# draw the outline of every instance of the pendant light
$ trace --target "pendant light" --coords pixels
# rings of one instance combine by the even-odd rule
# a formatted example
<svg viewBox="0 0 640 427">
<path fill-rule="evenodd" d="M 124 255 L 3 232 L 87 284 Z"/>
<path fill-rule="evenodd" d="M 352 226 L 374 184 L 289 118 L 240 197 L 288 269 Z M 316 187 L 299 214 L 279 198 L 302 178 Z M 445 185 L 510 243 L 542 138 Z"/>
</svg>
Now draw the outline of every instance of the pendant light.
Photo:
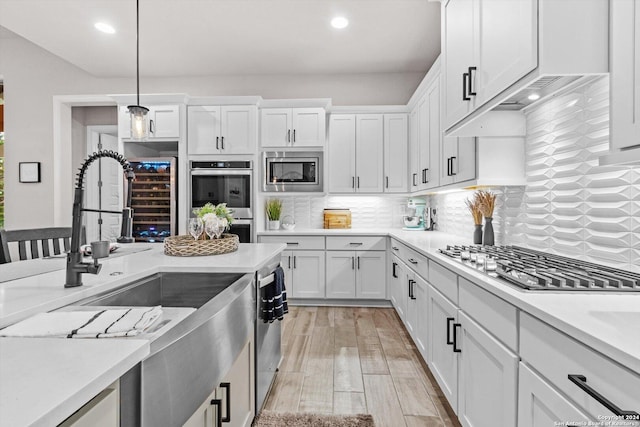
<svg viewBox="0 0 640 427">
<path fill-rule="evenodd" d="M 137 91 L 137 98 L 136 105 L 129 105 L 128 110 L 130 114 L 131 124 L 131 139 L 137 141 L 144 141 L 148 138 L 149 132 L 148 114 L 149 109 L 140 105 L 139 64 L 139 0 L 136 0 L 136 69 Z"/>
</svg>

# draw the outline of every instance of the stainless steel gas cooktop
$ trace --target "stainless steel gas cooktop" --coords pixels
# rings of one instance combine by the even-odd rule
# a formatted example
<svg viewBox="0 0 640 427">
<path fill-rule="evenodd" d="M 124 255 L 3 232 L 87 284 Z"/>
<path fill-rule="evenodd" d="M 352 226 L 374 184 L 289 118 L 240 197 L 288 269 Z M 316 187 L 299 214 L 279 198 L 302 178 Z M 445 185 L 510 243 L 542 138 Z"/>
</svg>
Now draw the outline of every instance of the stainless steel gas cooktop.
<svg viewBox="0 0 640 427">
<path fill-rule="evenodd" d="M 574 291 L 640 292 L 640 274 L 592 263 L 515 246 L 448 246 L 444 249 L 439 249 L 439 252 L 459 261 L 464 265 L 491 276 L 505 280 L 514 285 L 527 290 Z"/>
</svg>

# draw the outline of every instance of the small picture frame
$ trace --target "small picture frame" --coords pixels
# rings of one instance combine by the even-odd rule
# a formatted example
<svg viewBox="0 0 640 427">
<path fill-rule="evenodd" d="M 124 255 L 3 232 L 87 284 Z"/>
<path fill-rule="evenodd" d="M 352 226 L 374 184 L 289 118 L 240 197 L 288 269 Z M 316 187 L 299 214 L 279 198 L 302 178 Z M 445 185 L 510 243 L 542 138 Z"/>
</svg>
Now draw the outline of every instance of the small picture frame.
<svg viewBox="0 0 640 427">
<path fill-rule="evenodd" d="M 41 183 L 40 166 L 40 162 L 19 162 L 19 183 Z"/>
</svg>

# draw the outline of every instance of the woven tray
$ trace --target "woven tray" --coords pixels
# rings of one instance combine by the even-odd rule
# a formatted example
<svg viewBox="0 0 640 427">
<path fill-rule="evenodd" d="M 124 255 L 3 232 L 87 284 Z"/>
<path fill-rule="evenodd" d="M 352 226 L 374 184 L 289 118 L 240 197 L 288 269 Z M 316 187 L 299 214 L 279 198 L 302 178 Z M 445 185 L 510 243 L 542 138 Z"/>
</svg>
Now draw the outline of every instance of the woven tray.
<svg viewBox="0 0 640 427">
<path fill-rule="evenodd" d="M 239 239 L 238 235 L 225 233 L 219 239 L 205 240 L 194 240 L 192 236 L 188 235 L 181 235 L 168 237 L 164 239 L 164 251 L 165 255 L 176 256 L 201 256 L 216 255 L 233 252 L 238 249 Z"/>
</svg>

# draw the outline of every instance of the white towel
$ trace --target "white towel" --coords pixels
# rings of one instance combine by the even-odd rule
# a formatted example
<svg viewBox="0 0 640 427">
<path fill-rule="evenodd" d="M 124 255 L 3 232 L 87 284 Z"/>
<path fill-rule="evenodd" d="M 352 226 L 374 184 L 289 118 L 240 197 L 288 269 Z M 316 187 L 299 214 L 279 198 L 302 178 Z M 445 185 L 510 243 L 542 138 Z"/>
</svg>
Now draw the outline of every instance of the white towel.
<svg viewBox="0 0 640 427">
<path fill-rule="evenodd" d="M 79 338 L 101 338 L 135 336 L 145 331 L 161 317 L 162 313 L 161 305 L 153 307 L 148 307 L 124 309 L 112 309 L 89 311 L 59 311 L 47 313 L 41 313 L 4 329 L 0 330 L 0 336 L 11 337 L 56 337 Z"/>
</svg>

